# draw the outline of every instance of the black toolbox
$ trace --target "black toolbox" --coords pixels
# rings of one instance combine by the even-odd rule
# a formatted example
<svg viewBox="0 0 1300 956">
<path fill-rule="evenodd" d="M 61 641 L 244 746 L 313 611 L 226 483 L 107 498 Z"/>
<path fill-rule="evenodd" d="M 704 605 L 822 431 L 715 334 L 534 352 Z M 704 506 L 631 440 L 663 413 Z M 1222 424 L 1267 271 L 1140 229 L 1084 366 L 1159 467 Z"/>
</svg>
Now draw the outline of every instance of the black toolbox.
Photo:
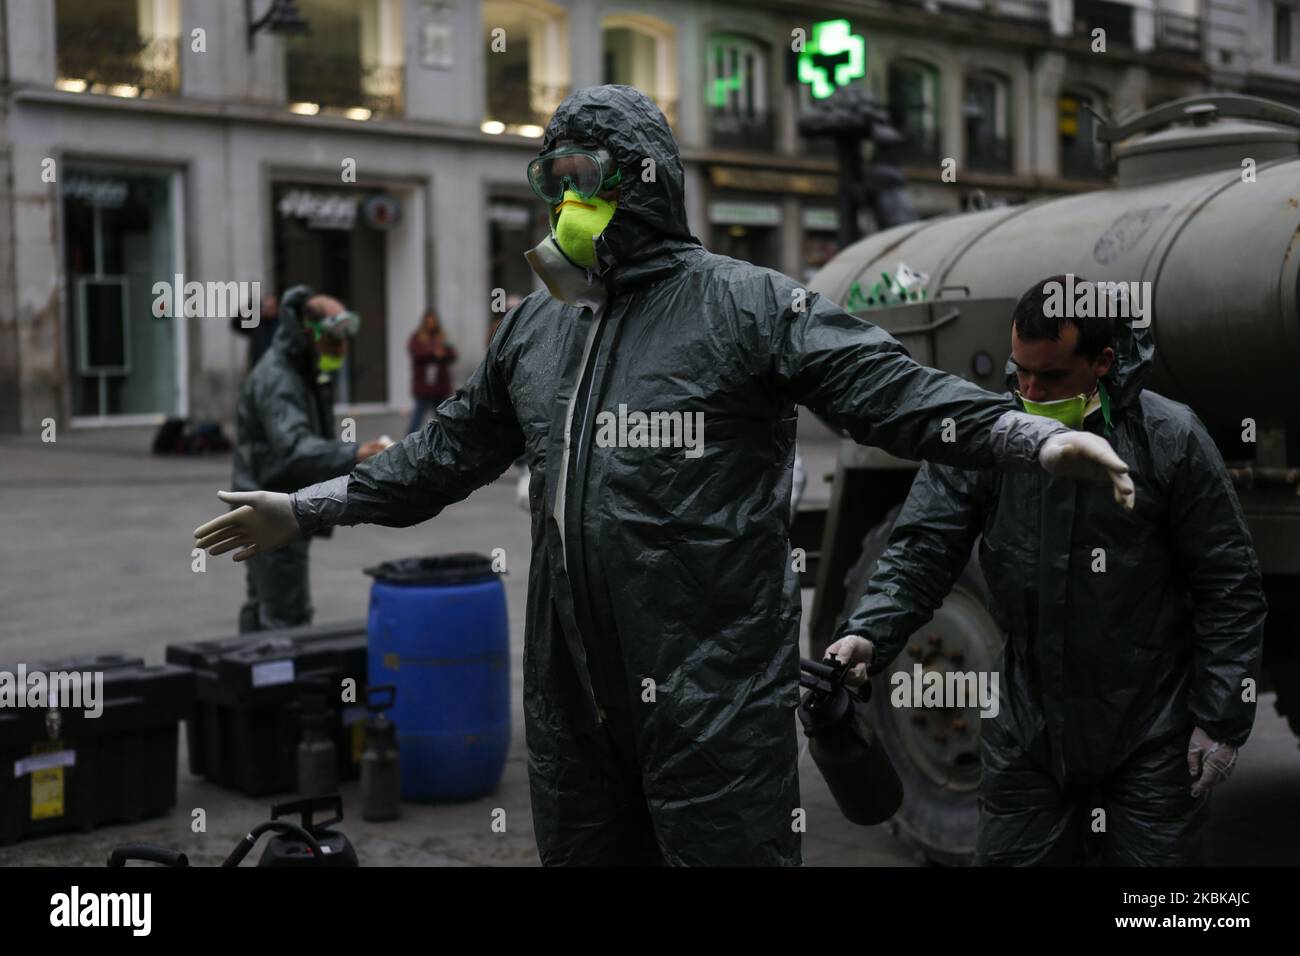
<svg viewBox="0 0 1300 956">
<path fill-rule="evenodd" d="M 302 701 L 309 693 L 325 703 L 338 757 L 339 780 L 358 778 L 365 713 L 363 701 L 367 672 L 367 638 L 365 621 L 262 632 L 235 638 L 175 644 L 167 647 L 166 661 L 192 669 L 194 677 L 195 704 L 185 718 L 190 772 L 254 797 L 295 790 Z M 344 680 L 354 680 L 355 697 L 344 701 Z"/>
<path fill-rule="evenodd" d="M 193 704 L 193 678 L 184 668 L 167 665 L 145 666 L 141 658 L 98 654 L 1 667 L 0 705 L 0 846 L 25 838 L 76 830 L 88 830 L 108 823 L 127 823 L 166 814 L 176 805 L 178 722 L 189 713 Z M 52 674 L 90 674 L 90 687 L 83 688 L 78 707 L 65 701 L 28 699 L 27 691 L 37 673 L 45 675 L 47 684 L 71 691 L 69 682 L 49 679 Z M 94 674 L 102 674 L 102 688 L 95 694 Z M 90 717 L 92 693 L 100 713 Z M 18 693 L 24 694 L 24 707 L 16 704 Z"/>
</svg>

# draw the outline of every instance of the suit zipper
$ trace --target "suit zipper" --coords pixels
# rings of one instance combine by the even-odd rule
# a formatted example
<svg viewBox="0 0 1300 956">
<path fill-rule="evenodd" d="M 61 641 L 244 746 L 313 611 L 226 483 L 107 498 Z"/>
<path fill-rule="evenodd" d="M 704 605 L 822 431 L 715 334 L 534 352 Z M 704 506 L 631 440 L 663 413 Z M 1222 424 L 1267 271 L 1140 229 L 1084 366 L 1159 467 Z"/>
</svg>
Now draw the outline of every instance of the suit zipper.
<svg viewBox="0 0 1300 956">
<path fill-rule="evenodd" d="M 569 482 L 566 468 L 564 508 L 564 547 L 566 570 L 571 585 L 580 640 L 584 638 L 582 622 L 587 621 L 589 633 L 593 625 L 587 599 L 587 587 L 580 516 L 583 504 L 582 477 L 589 462 L 583 458 L 583 443 L 586 432 L 586 421 L 590 411 L 591 396 L 594 390 L 595 368 L 610 306 L 608 298 L 600 314 L 595 317 L 597 325 L 592 334 L 591 346 L 578 378 L 579 388 L 582 393 L 581 415 L 577 441 L 571 441 L 573 420 L 571 416 L 565 440 L 569 448 L 570 464 L 573 470 L 573 483 Z M 590 658 L 584 641 L 584 652 L 587 681 L 598 723 L 603 725 L 607 716 L 597 699 Z M 578 492 L 576 504 L 572 492 L 576 488 Z M 581 387 L 585 378 L 586 388 Z"/>
</svg>

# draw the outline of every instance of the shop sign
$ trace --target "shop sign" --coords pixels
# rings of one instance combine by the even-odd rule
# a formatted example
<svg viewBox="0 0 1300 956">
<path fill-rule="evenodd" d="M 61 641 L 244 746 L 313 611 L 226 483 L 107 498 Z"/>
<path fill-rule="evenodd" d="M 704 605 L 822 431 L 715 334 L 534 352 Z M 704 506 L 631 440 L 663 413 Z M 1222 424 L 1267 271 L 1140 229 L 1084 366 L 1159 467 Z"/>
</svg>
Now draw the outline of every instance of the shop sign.
<svg viewBox="0 0 1300 956">
<path fill-rule="evenodd" d="M 711 201 L 708 206 L 709 222 L 716 224 L 753 226 L 778 226 L 781 220 L 780 207 L 773 203 L 759 203 L 728 201 Z"/>
<path fill-rule="evenodd" d="M 376 230 L 385 231 L 393 229 L 399 222 L 401 218 L 401 208 L 400 201 L 394 196 L 387 194 L 372 196 L 361 205 L 363 218 L 367 225 Z"/>
<path fill-rule="evenodd" d="M 354 227 L 357 209 L 357 197 L 340 193 L 325 193 L 304 189 L 294 189 L 284 193 L 276 209 L 283 218 L 298 218 L 306 220 L 305 224 L 308 228 L 349 230 Z"/>
<path fill-rule="evenodd" d="M 802 225 L 805 231 L 836 231 L 838 227 L 838 213 L 835 209 L 813 208 L 805 208 L 802 212 Z"/>
<path fill-rule="evenodd" d="M 109 208 L 117 208 L 125 203 L 128 193 L 128 184 L 121 180 L 80 175 L 76 175 L 68 178 L 63 187 L 63 197 L 83 200 L 93 206 Z"/>
<path fill-rule="evenodd" d="M 834 196 L 838 190 L 836 176 L 737 166 L 709 165 L 710 184 L 717 188 L 736 189 L 751 191 L 776 192 L 786 194 Z"/>
<path fill-rule="evenodd" d="M 497 203 L 489 206 L 488 217 L 490 221 L 497 223 L 506 228 L 517 229 L 524 229 L 530 225 L 532 218 L 532 211 L 526 206 L 517 204 Z"/>
</svg>

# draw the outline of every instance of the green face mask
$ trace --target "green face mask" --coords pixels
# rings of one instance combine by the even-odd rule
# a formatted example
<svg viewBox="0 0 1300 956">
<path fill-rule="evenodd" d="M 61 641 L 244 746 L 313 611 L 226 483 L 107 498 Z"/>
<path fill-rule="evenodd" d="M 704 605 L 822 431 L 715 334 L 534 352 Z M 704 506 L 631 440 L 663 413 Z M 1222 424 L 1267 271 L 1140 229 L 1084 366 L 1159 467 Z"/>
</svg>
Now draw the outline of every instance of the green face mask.
<svg viewBox="0 0 1300 956">
<path fill-rule="evenodd" d="M 584 200 L 576 191 L 565 191 L 557 217 L 553 214 L 554 223 L 553 230 L 557 244 L 569 259 L 586 268 L 591 268 L 595 263 L 594 239 L 603 232 L 615 212 L 617 204 L 605 201 L 596 196 Z"/>
<path fill-rule="evenodd" d="M 1054 419 L 1072 429 L 1078 429 L 1082 427 L 1090 400 L 1090 395 L 1082 394 L 1060 400 L 1040 403 L 1029 401 L 1018 390 L 1016 394 L 1022 402 L 1027 413 Z"/>
<path fill-rule="evenodd" d="M 336 372 L 342 368 L 343 362 L 343 356 L 334 356 L 323 354 L 318 355 L 318 369 L 324 373 L 331 373 Z"/>
</svg>

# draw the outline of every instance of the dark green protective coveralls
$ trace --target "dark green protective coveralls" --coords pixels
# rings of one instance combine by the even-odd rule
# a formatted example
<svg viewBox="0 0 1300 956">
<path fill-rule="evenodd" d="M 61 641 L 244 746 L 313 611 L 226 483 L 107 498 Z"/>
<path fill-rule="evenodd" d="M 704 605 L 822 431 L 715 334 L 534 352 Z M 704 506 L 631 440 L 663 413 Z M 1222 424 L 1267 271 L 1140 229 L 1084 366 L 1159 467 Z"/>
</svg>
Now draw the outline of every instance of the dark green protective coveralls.
<svg viewBox="0 0 1300 956">
<path fill-rule="evenodd" d="M 536 291 L 504 318 L 481 365 L 423 429 L 359 466 L 318 515 L 309 489 L 295 496 L 295 512 L 305 529 L 326 523 L 407 526 L 428 519 L 503 473 L 522 454 L 531 468 L 532 544 L 523 670 L 526 731 L 535 833 L 543 863 L 798 864 L 799 836 L 791 824 L 800 798 L 797 779 L 798 605 L 784 595 L 791 569 L 788 528 L 797 403 L 805 404 L 865 442 L 908 456 L 926 456 L 974 467 L 993 467 L 992 425 L 1014 407 L 1009 400 L 915 363 L 892 337 L 773 271 L 707 252 L 687 230 L 683 171 L 669 126 L 649 98 L 627 86 L 605 86 L 578 91 L 561 104 L 546 130 L 543 152 L 563 138 L 605 145 L 624 175 L 616 214 L 595 245 L 607 297 L 601 317 Z M 595 415 L 629 409 L 704 415 L 703 455 L 687 458 L 682 447 L 604 447 L 594 440 Z M 567 475 L 561 475 L 568 405 L 577 389 Z M 565 481 L 563 544 L 554 510 L 560 479 Z M 960 441 L 943 442 L 943 419 L 955 420 Z M 1019 467 L 1034 467 L 1039 442 L 1023 449 Z"/>
<path fill-rule="evenodd" d="M 1063 864 L 1081 862 L 1095 807 L 1106 809 L 1102 861 L 1117 865 L 1187 865 L 1205 862 L 1209 794 L 1191 798 L 1186 752 L 1195 725 L 1218 741 L 1242 746 L 1253 724 L 1255 703 L 1243 701 L 1243 680 L 1257 678 L 1266 608 L 1260 570 L 1242 512 L 1219 452 L 1191 409 L 1143 388 L 1154 357 L 1151 333 L 1119 322 L 1116 366 L 1102 382 L 1111 400 L 1112 446 L 1132 470 L 1137 506 L 1131 514 L 1115 504 L 1107 487 L 1041 475 L 962 471 L 926 463 L 916 478 L 863 600 L 837 634 L 862 633 L 877 645 L 870 673 L 884 671 L 912 633 L 928 621 L 964 569 L 977 536 L 983 534 L 978 555 L 991 597 L 990 608 L 1005 634 L 998 715 L 981 721 L 982 773 L 977 864 Z M 1085 430 L 1103 433 L 1103 413 L 1097 409 L 1084 421 Z"/>
<path fill-rule="evenodd" d="M 312 291 L 301 285 L 288 290 L 283 297 L 277 331 L 270 347 L 249 374 L 242 387 L 237 407 L 237 440 L 233 463 L 232 491 L 262 490 L 284 492 L 348 473 L 355 464 L 356 443 L 341 442 L 334 438 L 332 385 L 317 383 L 316 356 L 302 326 L 301 311 Z M 281 550 L 256 555 L 246 562 L 247 599 L 240 611 L 240 632 L 301 626 L 311 623 L 308 551 L 311 538 L 306 535 Z"/>
</svg>

